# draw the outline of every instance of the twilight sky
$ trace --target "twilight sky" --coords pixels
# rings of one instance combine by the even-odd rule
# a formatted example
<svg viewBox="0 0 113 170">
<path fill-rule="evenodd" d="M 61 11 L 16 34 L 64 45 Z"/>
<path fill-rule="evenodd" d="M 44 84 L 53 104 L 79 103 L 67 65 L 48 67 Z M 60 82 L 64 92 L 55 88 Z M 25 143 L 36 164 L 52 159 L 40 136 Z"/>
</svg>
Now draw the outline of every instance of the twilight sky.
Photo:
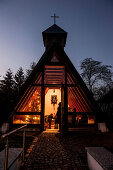
<svg viewBox="0 0 113 170">
<path fill-rule="evenodd" d="M 65 50 L 70 59 L 73 63 L 80 74 L 80 62 L 87 57 L 90 57 L 96 60 L 100 61 L 104 64 L 111 65 L 113 66 L 113 0 L 0 0 L 0 75 L 3 76 L 8 68 L 11 68 L 14 73 L 15 73 L 21 65 L 25 70 L 30 67 L 30 63 L 34 61 L 37 62 L 45 51 L 43 44 L 42 36 L 42 32 L 53 24 L 53 20 L 50 16 L 56 13 L 60 18 L 56 20 L 56 24 L 68 32 L 67 42 L 66 45 Z"/>
</svg>

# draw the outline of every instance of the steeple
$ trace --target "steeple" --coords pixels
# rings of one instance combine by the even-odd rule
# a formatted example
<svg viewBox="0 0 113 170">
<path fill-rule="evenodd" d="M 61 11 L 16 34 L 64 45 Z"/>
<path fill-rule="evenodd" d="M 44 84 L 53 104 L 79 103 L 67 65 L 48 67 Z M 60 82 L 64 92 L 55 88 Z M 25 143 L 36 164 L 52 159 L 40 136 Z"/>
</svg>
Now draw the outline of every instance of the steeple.
<svg viewBox="0 0 113 170">
<path fill-rule="evenodd" d="M 42 32 L 44 45 L 46 48 L 46 49 L 53 44 L 55 44 L 53 43 L 60 45 L 63 49 L 65 47 L 67 35 L 67 32 L 65 31 L 61 28 L 55 24 L 53 25 L 44 31 Z"/>
</svg>

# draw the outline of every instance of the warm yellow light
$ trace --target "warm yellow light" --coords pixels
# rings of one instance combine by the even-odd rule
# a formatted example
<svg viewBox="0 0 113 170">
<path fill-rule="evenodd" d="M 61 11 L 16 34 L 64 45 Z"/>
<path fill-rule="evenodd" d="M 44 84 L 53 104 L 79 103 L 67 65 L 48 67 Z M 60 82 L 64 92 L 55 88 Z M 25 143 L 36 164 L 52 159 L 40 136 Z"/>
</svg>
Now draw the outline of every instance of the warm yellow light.
<svg viewBox="0 0 113 170">
<path fill-rule="evenodd" d="M 40 119 L 38 116 L 38 121 Z"/>
<path fill-rule="evenodd" d="M 35 116 L 35 121 L 37 119 Z"/>
</svg>

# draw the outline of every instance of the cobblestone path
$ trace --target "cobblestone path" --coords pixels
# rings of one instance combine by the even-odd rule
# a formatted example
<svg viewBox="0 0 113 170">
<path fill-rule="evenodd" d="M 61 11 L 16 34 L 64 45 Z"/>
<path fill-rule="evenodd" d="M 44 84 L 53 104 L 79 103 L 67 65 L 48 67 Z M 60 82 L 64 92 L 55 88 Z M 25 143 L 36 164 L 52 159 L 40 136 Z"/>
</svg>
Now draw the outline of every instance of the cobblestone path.
<svg viewBox="0 0 113 170">
<path fill-rule="evenodd" d="M 62 169 L 67 170 L 67 169 L 72 170 L 82 170 L 86 169 L 80 166 L 80 163 L 78 157 L 77 147 L 73 144 L 71 139 L 60 134 L 50 133 L 43 133 L 39 135 L 38 140 L 34 148 L 26 160 L 24 166 L 24 170 L 33 170 L 42 169 L 46 170 L 49 169 L 53 170 L 58 169 L 58 170 Z"/>
</svg>

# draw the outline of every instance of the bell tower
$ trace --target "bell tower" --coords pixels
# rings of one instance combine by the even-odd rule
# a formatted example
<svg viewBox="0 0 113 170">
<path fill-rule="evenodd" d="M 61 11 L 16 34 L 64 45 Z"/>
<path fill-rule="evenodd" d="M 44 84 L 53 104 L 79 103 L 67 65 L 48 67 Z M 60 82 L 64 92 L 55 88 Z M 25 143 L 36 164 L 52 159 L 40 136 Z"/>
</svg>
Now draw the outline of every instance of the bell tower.
<svg viewBox="0 0 113 170">
<path fill-rule="evenodd" d="M 58 44 L 59 45 L 64 49 L 66 42 L 67 36 L 67 32 L 65 31 L 61 28 L 55 24 L 53 24 L 53 25 L 44 31 L 42 33 L 44 45 L 47 50 L 48 48 L 49 47 L 54 44 Z"/>
</svg>

